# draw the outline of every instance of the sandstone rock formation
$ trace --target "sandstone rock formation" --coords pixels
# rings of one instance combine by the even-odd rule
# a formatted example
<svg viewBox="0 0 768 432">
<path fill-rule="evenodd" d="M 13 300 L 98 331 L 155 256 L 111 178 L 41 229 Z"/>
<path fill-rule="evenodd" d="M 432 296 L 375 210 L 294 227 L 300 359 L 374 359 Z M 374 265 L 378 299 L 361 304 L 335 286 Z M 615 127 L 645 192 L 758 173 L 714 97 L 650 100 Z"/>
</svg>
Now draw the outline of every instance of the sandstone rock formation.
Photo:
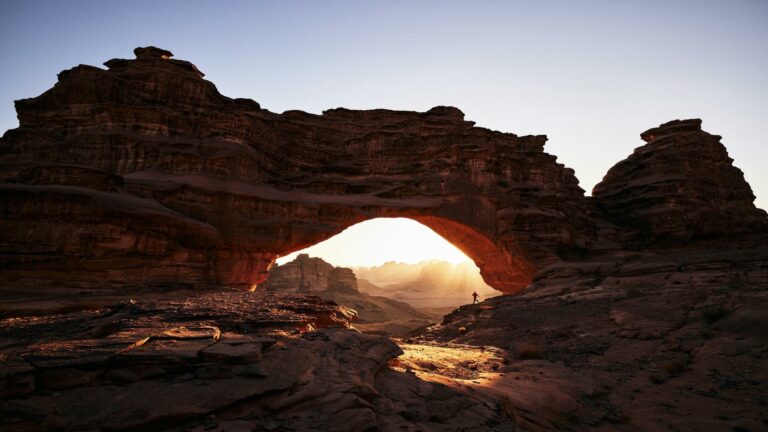
<svg viewBox="0 0 768 432">
<path fill-rule="evenodd" d="M 753 202 L 755 198 L 741 171 L 734 166 L 718 136 L 702 131 L 701 120 L 676 120 L 646 131 L 640 137 L 649 144 L 636 149 L 630 157 L 614 166 L 594 189 L 593 194 L 596 204 L 613 222 L 636 230 L 637 242 L 642 246 L 654 241 L 672 242 L 733 234 L 765 231 L 768 224 L 765 211 L 755 208 Z"/>
<path fill-rule="evenodd" d="M 509 294 L 525 287 L 539 269 L 559 260 L 577 257 L 600 242 L 601 213 L 617 225 L 611 232 L 624 230 L 641 235 L 669 232 L 688 235 L 732 233 L 717 217 L 749 217 L 740 231 L 765 228 L 765 213 L 753 209 L 750 190 L 715 137 L 700 131 L 696 122 L 672 122 L 643 136 L 652 141 L 611 171 L 595 191 L 593 206 L 586 200 L 573 173 L 543 151 L 546 136 L 517 136 L 474 127 L 457 108 L 437 107 L 425 113 L 382 110 L 355 111 L 339 108 L 315 115 L 297 111 L 273 114 L 252 100 L 223 97 L 192 63 L 171 59 L 171 52 L 151 47 L 135 49 L 136 60 L 107 60 L 107 70 L 81 65 L 60 73 L 58 84 L 38 97 L 16 101 L 20 127 L 6 132 L 0 141 L 0 203 L 3 221 L 0 236 L 3 290 L 55 292 L 67 286 L 78 290 L 131 289 L 227 286 L 248 288 L 263 281 L 273 258 L 321 241 L 358 222 L 380 216 L 404 216 L 424 223 L 471 256 L 490 285 Z M 699 204 L 703 208 L 693 216 L 681 215 Z"/>
<path fill-rule="evenodd" d="M 311 258 L 306 254 L 300 254 L 293 261 L 270 268 L 269 274 L 265 282 L 256 289 L 261 292 L 283 294 L 287 293 L 310 294 L 352 309 L 356 312 L 355 328 L 364 332 L 399 337 L 419 328 L 433 324 L 439 321 L 442 315 L 420 311 L 405 303 L 386 297 L 361 293 L 358 289 L 356 276 L 351 269 L 333 266 L 320 258 Z"/>
<path fill-rule="evenodd" d="M 271 268 L 268 277 L 263 284 L 259 285 L 257 289 L 272 292 L 316 293 L 327 291 L 355 294 L 359 294 L 356 277 L 351 268 L 336 267 L 319 258 L 311 258 L 306 254 L 299 254 L 296 259 L 288 263 Z"/>
<path fill-rule="evenodd" d="M 535 282 L 521 295 L 496 297 L 477 305 L 467 305 L 447 316 L 441 326 L 433 327 L 412 341 L 416 343 L 464 344 L 502 348 L 507 354 L 506 373 L 494 385 L 496 392 L 516 407 L 518 425 L 530 430 L 619 431 L 763 431 L 768 423 L 765 407 L 768 402 L 768 334 L 764 330 L 768 324 L 768 235 L 764 234 L 711 246 L 708 242 L 680 243 L 674 248 L 608 254 L 551 266 L 538 275 Z"/>
<path fill-rule="evenodd" d="M 593 236 L 592 223 L 586 214 L 586 201 L 572 171 L 556 163 L 556 158 L 543 152 L 546 136 L 517 136 L 474 127 L 457 108 L 438 107 L 424 113 L 381 110 L 359 111 L 332 109 L 318 116 L 294 110 L 275 115 L 251 100 L 226 98 L 191 63 L 170 59 L 170 51 L 140 47 L 134 60 L 109 60 L 106 70 L 82 65 L 60 73 L 57 85 L 37 98 L 16 101 L 20 127 L 7 132 L 0 143 L 3 230 L 0 234 L 4 288 L 44 291 L 61 289 L 63 280 L 76 289 L 227 286 L 248 288 L 261 282 L 274 258 L 319 242 L 360 221 L 379 216 L 407 216 L 424 223 L 473 257 L 489 284 L 510 293 L 526 286 L 538 268 L 589 246 Z"/>
<path fill-rule="evenodd" d="M 610 171 L 587 199 L 572 172 L 543 151 L 544 136 L 520 137 L 475 127 L 456 108 L 438 107 L 426 112 L 328 110 L 322 116 L 293 111 L 275 115 L 249 100 L 224 98 L 193 64 L 172 59 L 168 50 L 137 48 L 135 60 L 108 60 L 106 70 L 82 65 L 61 73 L 57 85 L 37 98 L 16 101 L 20 125 L 0 140 L 0 430 L 403 430 L 414 431 L 563 430 L 626 431 L 695 430 L 765 430 L 768 287 L 768 222 L 765 212 L 754 207 L 751 190 L 715 136 L 702 131 L 698 120 L 674 121 L 642 134 L 647 143 Z M 274 258 L 327 238 L 354 223 L 377 216 L 408 216 L 431 227 L 473 257 L 488 284 L 507 293 L 525 292 L 463 307 L 401 347 L 390 340 L 347 329 L 353 311 L 311 296 L 243 290 L 263 281 Z"/>
<path fill-rule="evenodd" d="M 55 292 L 66 286 L 82 289 L 227 286 L 248 288 L 263 281 L 273 258 L 321 241 L 358 222 L 378 216 L 406 216 L 426 224 L 472 257 L 490 286 L 510 294 L 526 287 L 538 269 L 559 260 L 576 257 L 600 243 L 603 213 L 617 226 L 608 231 L 644 241 L 670 232 L 680 236 L 715 235 L 766 229 L 765 213 L 753 208 L 751 191 L 715 137 L 700 130 L 698 121 L 671 122 L 642 135 L 651 142 L 614 168 L 596 189 L 590 205 L 572 172 L 543 151 L 546 136 L 516 136 L 474 127 L 457 108 L 438 107 L 426 112 L 327 110 L 320 116 L 297 111 L 273 114 L 250 100 L 225 98 L 192 63 L 171 59 L 171 52 L 150 47 L 135 49 L 136 60 L 107 60 L 107 70 L 81 65 L 60 73 L 58 84 L 38 97 L 16 101 L 20 127 L 6 132 L 0 141 L 0 202 L 4 227 L 0 232 L 3 290 Z M 745 221 L 738 227 L 724 225 L 729 217 Z"/>
</svg>

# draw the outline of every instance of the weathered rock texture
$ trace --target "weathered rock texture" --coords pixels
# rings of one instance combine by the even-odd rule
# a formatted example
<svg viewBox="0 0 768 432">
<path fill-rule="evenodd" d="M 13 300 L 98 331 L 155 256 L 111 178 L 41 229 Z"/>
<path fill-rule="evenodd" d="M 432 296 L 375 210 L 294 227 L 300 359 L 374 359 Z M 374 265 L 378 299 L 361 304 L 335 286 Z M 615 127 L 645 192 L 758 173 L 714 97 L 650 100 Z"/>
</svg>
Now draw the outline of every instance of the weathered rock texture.
<svg viewBox="0 0 768 432">
<path fill-rule="evenodd" d="M 314 298 L 221 290 L 203 294 L 196 292 L 185 298 L 176 292 L 171 298 L 141 294 L 132 302 L 103 298 L 90 310 L 66 311 L 41 302 L 37 308 L 48 307 L 51 314 L 0 319 L 0 423 L 1 431 L 99 430 L 254 431 L 303 431 L 450 430 L 486 431 L 500 425 L 511 431 L 513 422 L 484 399 L 440 385 L 419 380 L 414 374 L 389 369 L 387 362 L 403 353 L 392 340 L 344 329 L 346 310 Z M 2 304 L 9 313 L 41 313 L 28 302 Z M 322 330 L 304 332 L 311 323 Z"/>
<path fill-rule="evenodd" d="M 270 269 L 269 275 L 264 284 L 260 285 L 258 289 L 270 292 L 282 292 L 315 293 L 327 291 L 355 294 L 359 294 L 356 277 L 352 269 L 334 266 L 319 258 L 311 258 L 306 254 L 299 254 L 295 260 Z"/>
<path fill-rule="evenodd" d="M 768 427 L 768 333 L 764 330 L 768 325 L 768 235 L 764 234 L 711 246 L 709 240 L 696 243 L 681 242 L 676 249 L 614 253 L 583 260 L 553 265 L 540 273 L 533 284 L 520 295 L 496 297 L 477 305 L 467 305 L 446 317 L 442 325 L 427 330 L 415 342 L 434 344 L 456 343 L 503 348 L 508 353 L 505 374 L 495 385 L 500 398 L 508 398 L 518 411 L 517 423 L 525 430 L 578 431 L 759 431 Z"/>
<path fill-rule="evenodd" d="M 41 96 L 16 102 L 21 127 L 5 134 L 0 145 L 2 154 L 3 278 L 16 288 L 42 290 L 49 282 L 67 280 L 81 288 L 220 285 L 249 287 L 262 281 L 271 262 L 278 255 L 316 243 L 359 221 L 378 216 L 409 216 L 429 226 L 471 255 L 492 287 L 511 293 L 527 285 L 538 268 L 591 246 L 595 235 L 584 197 L 574 175 L 542 150 L 545 136 L 520 137 L 475 127 L 456 108 L 440 107 L 424 112 L 327 110 L 321 117 L 293 110 L 279 115 L 262 109 L 252 100 L 226 98 L 189 62 L 172 60 L 170 52 L 153 48 L 139 48 L 135 60 L 109 60 L 106 70 L 82 65 L 61 73 L 58 84 Z M 697 205 L 706 195 L 708 208 L 723 209 L 718 213 L 703 211 L 690 222 L 746 211 L 753 215 L 749 230 L 766 219 L 751 204 L 751 192 L 741 178 L 717 140 L 689 122 L 661 127 L 651 143 L 611 171 L 595 193 L 598 207 L 620 223 L 652 230 L 687 232 L 686 205 Z M 722 174 L 722 183 L 699 181 L 712 165 Z M 673 212 L 659 211 L 658 206 L 677 202 L 683 207 Z M 640 191 L 653 187 L 666 191 L 663 197 Z M 635 177 L 637 163 L 647 168 L 648 176 Z M 721 194 L 709 195 L 709 183 Z M 673 163 L 686 159 L 686 170 Z M 717 224 L 709 231 L 722 232 Z"/>
<path fill-rule="evenodd" d="M 753 206 L 754 196 L 741 171 L 733 165 L 724 146 L 720 142 L 721 137 L 702 131 L 701 120 L 676 120 L 646 131 L 640 137 L 649 144 L 636 149 L 630 157 L 611 168 L 601 183 L 595 186 L 593 195 L 598 207 L 616 223 L 635 229 L 639 246 L 658 240 L 669 242 L 741 233 L 765 231 L 766 225 L 766 212 Z"/>
<path fill-rule="evenodd" d="M 648 241 L 670 233 L 678 236 L 719 235 L 766 229 L 766 215 L 753 207 L 751 191 L 715 137 L 700 130 L 698 121 L 673 122 L 642 135 L 650 142 L 614 168 L 596 189 L 594 201 L 588 203 L 573 172 L 543 150 L 546 136 L 518 136 L 475 127 L 457 108 L 437 107 L 424 113 L 381 110 L 355 111 L 339 108 L 315 115 L 293 110 L 275 115 L 251 100 L 226 98 L 189 62 L 171 59 L 171 52 L 152 47 L 135 49 L 136 60 L 107 60 L 105 69 L 82 65 L 60 73 L 56 86 L 35 98 L 16 101 L 20 127 L 6 132 L 0 141 L 0 274 L 3 290 L 34 291 L 176 288 L 224 286 L 248 288 L 261 282 L 275 257 L 309 246 L 363 220 L 384 216 L 409 217 L 427 225 L 471 256 L 488 284 L 508 294 L 526 287 L 538 270 L 557 261 L 577 257 L 598 246 L 621 247 L 621 241 Z M 735 218 L 746 221 L 738 227 L 723 222 Z"/>
<path fill-rule="evenodd" d="M 110 60 L 106 70 L 82 65 L 62 73 L 56 86 L 37 98 L 16 102 L 21 126 L 4 134 L 0 146 L 0 430 L 406 430 L 410 431 L 565 430 L 676 431 L 765 429 L 768 286 L 768 238 L 766 214 L 752 205 L 752 193 L 717 138 L 700 130 L 700 121 L 674 121 L 642 135 L 649 142 L 611 170 L 588 200 L 571 172 L 542 150 L 546 137 L 519 137 L 475 127 L 455 108 L 440 107 L 424 112 L 330 110 L 319 116 L 300 112 L 270 113 L 252 101 L 222 97 L 194 66 L 156 48 L 140 48 L 136 60 Z M 347 330 L 352 311 L 310 296 L 234 290 L 261 283 L 273 258 L 329 237 L 352 224 L 376 216 L 406 216 L 426 224 L 469 253 L 490 285 L 512 294 L 533 282 L 522 296 L 502 296 L 457 311 L 408 345 L 405 357 L 392 341 Z M 209 287 L 211 291 L 156 290 Z"/>
<path fill-rule="evenodd" d="M 249 287 L 262 281 L 273 258 L 321 241 L 365 219 L 383 216 L 408 216 L 425 224 L 468 253 L 480 267 L 487 282 L 502 291 L 513 292 L 527 285 L 538 268 L 589 246 L 593 236 L 592 223 L 586 215 L 586 201 L 572 171 L 555 162 L 556 158 L 543 152 L 546 136 L 517 136 L 474 127 L 457 108 L 438 107 L 426 112 L 328 110 L 320 116 L 292 110 L 279 115 L 260 108 L 255 101 L 223 97 L 191 63 L 171 59 L 167 51 L 144 47 L 136 50 L 137 59 L 106 61 L 107 70 L 81 65 L 61 73 L 57 85 L 37 98 L 16 101 L 20 127 L 7 132 L 0 143 L 2 226 L 0 240 L 5 286 L 41 291 L 65 281 L 82 288 L 169 286 L 222 286 Z"/>
</svg>

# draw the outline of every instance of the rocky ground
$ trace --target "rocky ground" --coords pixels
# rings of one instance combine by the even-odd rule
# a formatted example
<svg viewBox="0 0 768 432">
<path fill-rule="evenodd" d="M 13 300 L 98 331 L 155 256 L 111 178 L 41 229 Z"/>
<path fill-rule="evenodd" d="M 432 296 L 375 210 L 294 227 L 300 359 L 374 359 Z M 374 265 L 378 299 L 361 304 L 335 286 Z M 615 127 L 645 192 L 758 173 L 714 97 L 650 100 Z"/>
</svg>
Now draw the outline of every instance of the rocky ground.
<svg viewBox="0 0 768 432">
<path fill-rule="evenodd" d="M 0 430 L 215 430 L 219 431 L 394 430 L 671 431 L 759 431 L 768 429 L 768 371 L 765 366 L 768 355 L 768 252 L 764 238 L 752 238 L 726 250 L 693 253 L 685 250 L 626 252 L 550 266 L 522 296 L 500 296 L 476 305 L 463 306 L 417 336 L 396 341 L 347 328 L 354 312 L 313 296 L 236 291 L 147 293 L 128 299 L 112 297 L 30 301 L 21 297 L 4 302 L 0 336 L 0 372 L 3 404 L 0 413 Z"/>
<path fill-rule="evenodd" d="M 21 298 L 3 305 L 4 318 L 0 327 L 0 387 L 3 403 L 0 412 L 0 431 L 80 430 L 149 430 L 286 431 L 330 430 L 344 431 L 389 430 L 513 430 L 513 425 L 496 404 L 442 383 L 427 382 L 401 368 L 388 367 L 403 351 L 386 337 L 365 335 L 346 327 L 352 316 L 349 310 L 307 295 L 266 295 L 236 291 L 204 293 L 142 295 L 126 301 L 104 298 L 64 304 L 39 300 L 33 305 Z"/>
<path fill-rule="evenodd" d="M 406 303 L 379 296 L 372 296 L 364 294 L 348 294 L 327 292 L 318 294 L 323 298 L 330 300 L 336 303 L 350 308 L 356 311 L 358 315 L 354 325 L 361 332 L 393 337 L 403 337 L 412 332 L 442 321 L 443 314 L 438 314 L 425 310 L 420 310 L 412 307 Z"/>
<path fill-rule="evenodd" d="M 499 348 L 505 353 L 505 381 L 497 384 L 502 398 L 509 398 L 527 427 L 540 430 L 747 431 L 768 431 L 768 332 L 768 244 L 765 237 L 747 240 L 734 249 L 695 253 L 671 250 L 637 253 L 630 253 L 553 266 L 542 273 L 532 287 L 520 296 L 500 296 L 476 305 L 468 305 L 445 317 L 444 322 L 413 339 L 414 343 L 452 343 Z M 525 423 L 532 414 L 535 424 Z"/>
</svg>

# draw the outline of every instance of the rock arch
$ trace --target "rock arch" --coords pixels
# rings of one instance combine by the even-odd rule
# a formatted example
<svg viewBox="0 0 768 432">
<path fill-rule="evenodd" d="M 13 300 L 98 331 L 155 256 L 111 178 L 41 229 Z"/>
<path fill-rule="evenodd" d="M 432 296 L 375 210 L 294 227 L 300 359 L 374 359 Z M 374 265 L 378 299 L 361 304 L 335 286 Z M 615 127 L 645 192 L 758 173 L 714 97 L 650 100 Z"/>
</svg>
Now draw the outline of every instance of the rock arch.
<svg viewBox="0 0 768 432">
<path fill-rule="evenodd" d="M 456 108 L 438 106 L 426 112 L 333 109 L 317 115 L 292 110 L 276 115 L 251 100 L 226 98 L 190 63 L 171 59 L 168 51 L 145 47 L 136 51 L 136 60 L 109 60 L 105 69 L 81 65 L 61 73 L 57 84 L 39 97 L 16 101 L 20 127 L 7 132 L 0 142 L 3 165 L 1 192 L 5 229 L 0 232 L 6 265 L 1 270 L 6 289 L 38 290 L 59 289 L 63 285 L 97 289 L 179 286 L 200 287 L 220 285 L 246 288 L 261 281 L 274 258 L 331 237 L 352 224 L 376 217 L 410 217 L 433 229 L 474 258 L 488 284 L 508 294 L 522 290 L 542 266 L 578 254 L 594 240 L 594 225 L 587 213 L 588 204 L 573 172 L 543 150 L 546 136 L 519 136 L 476 127 Z"/>
<path fill-rule="evenodd" d="M 418 222 L 436 233 L 451 243 L 471 258 L 478 267 L 486 283 L 498 290 L 506 292 L 519 290 L 518 286 L 526 286 L 531 280 L 537 269 L 523 253 L 512 254 L 508 248 L 504 248 L 490 240 L 488 235 L 478 231 L 474 228 L 444 217 L 422 214 L 418 215 L 407 212 L 402 214 L 389 212 L 387 217 L 404 217 Z M 288 253 L 304 249 L 306 247 L 298 247 Z M 353 223 L 349 227 L 366 222 L 362 221 Z M 378 216 L 366 220 L 381 219 Z M 310 247 L 319 241 L 305 246 Z"/>
</svg>

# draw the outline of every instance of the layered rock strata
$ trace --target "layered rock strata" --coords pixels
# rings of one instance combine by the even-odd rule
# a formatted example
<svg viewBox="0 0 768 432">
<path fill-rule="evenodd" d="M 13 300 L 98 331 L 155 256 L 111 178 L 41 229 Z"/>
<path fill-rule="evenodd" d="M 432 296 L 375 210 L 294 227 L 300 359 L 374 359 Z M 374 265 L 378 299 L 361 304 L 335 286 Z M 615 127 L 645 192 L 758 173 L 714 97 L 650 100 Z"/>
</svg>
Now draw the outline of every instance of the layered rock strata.
<svg viewBox="0 0 768 432">
<path fill-rule="evenodd" d="M 270 269 L 268 277 L 263 284 L 259 285 L 257 289 L 272 292 L 280 292 L 317 293 L 327 291 L 352 294 L 359 294 L 356 277 L 352 269 L 341 267 L 336 267 L 319 258 L 310 258 L 308 254 L 299 254 L 296 259 L 283 265 L 275 266 Z"/>
<path fill-rule="evenodd" d="M 424 113 L 382 110 L 355 111 L 339 108 L 316 115 L 294 110 L 275 115 L 251 100 L 225 98 L 192 63 L 172 59 L 169 51 L 151 47 L 135 49 L 136 60 L 107 60 L 105 69 L 82 65 L 62 72 L 55 86 L 38 97 L 16 101 L 20 127 L 6 132 L 0 140 L 0 275 L 3 291 L 42 293 L 211 287 L 220 286 L 249 288 L 263 281 L 274 258 L 324 240 L 353 224 L 375 217 L 406 216 L 425 224 L 466 252 L 477 264 L 487 284 L 509 294 L 527 286 L 537 271 L 552 263 L 584 256 L 591 250 L 632 246 L 672 235 L 681 238 L 714 237 L 766 230 L 766 213 L 753 207 L 751 191 L 715 136 L 700 131 L 700 121 L 675 121 L 642 134 L 649 143 L 610 171 L 588 202 L 572 171 L 543 151 L 546 136 L 518 136 L 475 127 L 457 108 L 437 107 Z"/>
<path fill-rule="evenodd" d="M 702 131 L 698 120 L 673 121 L 642 134 L 648 143 L 611 170 L 588 200 L 571 172 L 542 150 L 546 137 L 520 137 L 475 127 L 456 108 L 438 107 L 425 113 L 336 109 L 317 115 L 293 111 L 275 115 L 249 100 L 224 98 L 193 64 L 172 59 L 169 51 L 141 47 L 135 60 L 109 60 L 105 70 L 83 65 L 61 73 L 57 85 L 39 97 L 17 102 L 20 125 L 0 139 L 0 430 L 516 430 L 762 430 L 766 424 L 766 319 L 768 307 L 768 237 L 765 211 L 754 208 L 751 190 L 715 136 Z M 406 216 L 426 224 L 471 255 L 490 284 L 510 294 L 530 286 L 520 297 L 502 296 L 457 311 L 407 344 L 408 355 L 388 340 L 347 330 L 352 311 L 313 297 L 215 289 L 222 285 L 243 289 L 261 282 L 274 258 L 326 238 L 356 222 L 379 216 Z M 208 287 L 209 292 L 177 290 Z"/>
<path fill-rule="evenodd" d="M 105 69 L 81 65 L 61 73 L 56 86 L 36 98 L 16 101 L 20 127 L 7 132 L 0 142 L 2 228 L 0 232 L 4 287 L 38 291 L 59 289 L 63 280 L 79 289 L 228 286 L 247 288 L 262 281 L 273 258 L 321 241 L 358 222 L 375 217 L 405 216 L 424 223 L 472 256 L 490 285 L 511 293 L 527 285 L 538 268 L 589 246 L 593 236 L 592 223 L 586 215 L 586 201 L 573 173 L 543 151 L 546 136 L 518 136 L 475 127 L 457 108 L 437 107 L 425 113 L 382 110 L 356 111 L 338 108 L 316 115 L 294 110 L 275 115 L 251 100 L 226 98 L 190 63 L 171 59 L 168 51 L 141 47 L 135 60 L 109 60 Z"/>
<path fill-rule="evenodd" d="M 672 121 L 644 132 L 641 137 L 647 144 L 636 149 L 627 159 L 616 164 L 593 190 L 595 204 L 614 222 L 635 232 L 637 247 L 661 241 L 668 244 L 688 240 L 765 231 L 768 224 L 765 211 L 755 208 L 753 202 L 755 198 L 741 171 L 733 165 L 725 147 L 720 142 L 721 136 L 709 134 L 701 129 L 701 119 Z"/>
<path fill-rule="evenodd" d="M 675 250 L 623 252 L 554 265 L 540 273 L 533 284 L 519 296 L 498 296 L 477 305 L 467 305 L 446 316 L 442 325 L 431 328 L 415 339 L 414 343 L 464 344 L 502 348 L 507 353 L 505 375 L 492 386 L 518 409 L 516 422 L 523 430 L 572 431 L 763 431 L 768 423 L 765 407 L 768 403 L 768 334 L 764 330 L 768 324 L 768 239 L 764 233 L 711 247 L 708 241 L 688 244 Z"/>
</svg>

